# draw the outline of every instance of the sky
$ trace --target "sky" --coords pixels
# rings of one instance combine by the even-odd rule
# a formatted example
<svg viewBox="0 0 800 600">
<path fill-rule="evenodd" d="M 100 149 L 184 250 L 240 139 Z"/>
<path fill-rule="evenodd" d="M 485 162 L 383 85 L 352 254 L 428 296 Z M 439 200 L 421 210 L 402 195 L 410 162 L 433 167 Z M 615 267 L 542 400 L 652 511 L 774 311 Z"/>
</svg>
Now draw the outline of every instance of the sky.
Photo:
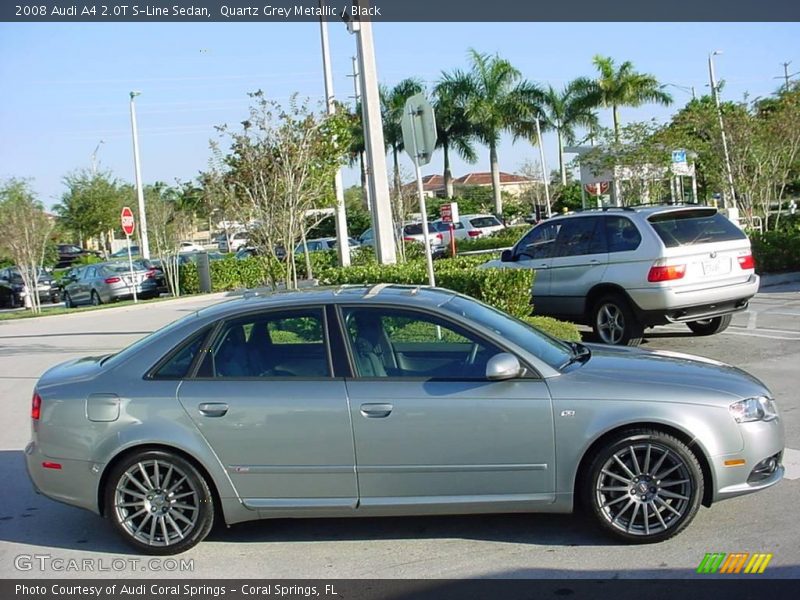
<svg viewBox="0 0 800 600">
<path fill-rule="evenodd" d="M 294 92 L 321 102 L 324 96 L 318 24 L 307 23 L 0 23 L 0 179 L 11 177 L 29 178 L 40 200 L 49 208 L 67 191 L 62 179 L 70 172 L 91 166 L 93 152 L 100 168 L 127 182 L 135 179 L 128 92 L 141 91 L 136 101 L 143 181 L 190 181 L 209 165 L 209 140 L 216 137 L 214 125 L 237 124 L 247 116 L 248 92 L 260 89 L 270 98 L 285 102 Z M 411 75 L 433 84 L 444 70 L 468 67 L 467 48 L 508 58 L 530 81 L 559 87 L 578 76 L 593 76 L 592 56 L 601 54 L 633 62 L 637 70 L 655 75 L 661 82 L 696 88 L 699 95 L 708 92 L 707 56 L 712 49 L 724 52 L 715 58 L 717 78 L 725 81 L 723 100 L 738 100 L 768 95 L 780 86 L 784 61 L 795 61 L 791 72 L 800 70 L 800 23 L 645 23 L 615 24 L 555 23 L 376 23 L 373 27 L 379 80 L 389 86 Z M 356 42 L 341 23 L 329 23 L 335 95 L 337 99 L 351 101 L 354 84 L 349 76 Z M 526 162 L 538 160 L 538 150 L 529 143 L 505 136 L 498 151 L 501 170 L 515 172 Z M 663 122 L 690 99 L 690 93 L 670 87 L 675 101 L 671 107 L 649 106 L 621 109 L 622 123 L 654 119 Z M 453 165 L 454 176 L 488 169 L 488 148 L 478 147 L 479 161 L 472 166 L 456 158 Z M 555 137 L 546 133 L 544 141 L 548 171 L 558 166 Z M 441 152 L 437 153 L 422 174 L 442 172 Z M 346 186 L 358 183 L 358 172 L 348 168 L 343 175 Z M 601 123 L 611 124 L 610 111 L 600 111 Z M 413 165 L 405 155 L 401 163 L 409 174 Z"/>
</svg>

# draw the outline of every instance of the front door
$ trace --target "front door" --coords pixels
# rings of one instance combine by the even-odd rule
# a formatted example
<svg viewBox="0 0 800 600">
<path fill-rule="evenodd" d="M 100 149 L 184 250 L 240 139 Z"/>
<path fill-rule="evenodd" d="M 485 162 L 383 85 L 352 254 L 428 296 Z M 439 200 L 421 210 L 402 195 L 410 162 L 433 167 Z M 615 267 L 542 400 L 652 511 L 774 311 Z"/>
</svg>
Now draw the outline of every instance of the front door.
<svg viewBox="0 0 800 600">
<path fill-rule="evenodd" d="M 347 511 L 356 507 L 357 495 L 353 441 L 344 380 L 332 378 L 324 314 L 321 308 L 275 309 L 227 321 L 219 330 L 194 378 L 182 382 L 179 391 L 180 401 L 225 466 L 238 493 L 248 507 L 267 511 L 308 508 Z"/>
<path fill-rule="evenodd" d="M 533 377 L 497 382 L 485 380 L 486 361 L 502 350 L 494 344 L 452 322 L 424 312 L 376 307 L 353 307 L 341 309 L 356 372 L 347 382 L 355 438 L 361 510 L 377 512 L 399 506 L 416 513 L 460 506 L 465 510 L 530 509 L 533 504 L 554 501 L 554 441 L 551 402 L 545 383 Z"/>
</svg>

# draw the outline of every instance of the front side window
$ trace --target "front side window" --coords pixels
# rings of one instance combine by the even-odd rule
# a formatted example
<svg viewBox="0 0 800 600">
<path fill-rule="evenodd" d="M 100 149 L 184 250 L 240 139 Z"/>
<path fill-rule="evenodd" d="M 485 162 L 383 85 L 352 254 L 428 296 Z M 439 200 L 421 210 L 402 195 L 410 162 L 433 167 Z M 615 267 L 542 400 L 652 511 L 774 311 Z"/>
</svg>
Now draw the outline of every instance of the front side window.
<svg viewBox="0 0 800 600">
<path fill-rule="evenodd" d="M 221 328 L 199 370 L 199 376 L 218 378 L 330 377 L 330 372 L 322 309 L 283 310 L 257 314 L 229 321 Z"/>
<path fill-rule="evenodd" d="M 347 335 L 357 376 L 362 377 L 398 377 L 452 379 L 484 379 L 487 361 L 502 350 L 489 342 L 441 318 L 428 314 L 389 308 L 346 308 L 343 312 Z"/>
<path fill-rule="evenodd" d="M 562 221 L 554 221 L 538 225 L 522 238 L 516 247 L 515 254 L 522 260 L 549 258 L 553 256 L 555 241 L 562 225 Z"/>
</svg>

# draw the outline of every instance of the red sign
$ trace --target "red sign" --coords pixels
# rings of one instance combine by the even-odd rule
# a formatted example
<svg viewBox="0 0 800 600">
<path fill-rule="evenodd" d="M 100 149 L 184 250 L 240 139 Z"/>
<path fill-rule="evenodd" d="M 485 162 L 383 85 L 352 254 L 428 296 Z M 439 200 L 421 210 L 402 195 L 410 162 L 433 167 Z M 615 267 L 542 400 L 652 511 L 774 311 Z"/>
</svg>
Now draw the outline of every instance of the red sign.
<svg viewBox="0 0 800 600">
<path fill-rule="evenodd" d="M 131 236 L 135 229 L 135 221 L 133 212 L 130 207 L 126 207 L 128 206 L 122 208 L 121 215 L 121 223 L 123 231 L 126 236 Z"/>
<path fill-rule="evenodd" d="M 598 196 L 607 194 L 609 189 L 609 182 L 606 181 L 593 184 L 584 184 L 584 190 L 591 195 Z"/>
<path fill-rule="evenodd" d="M 443 203 L 439 208 L 441 221 L 445 223 L 452 223 L 459 219 L 458 208 L 457 203 Z"/>
</svg>

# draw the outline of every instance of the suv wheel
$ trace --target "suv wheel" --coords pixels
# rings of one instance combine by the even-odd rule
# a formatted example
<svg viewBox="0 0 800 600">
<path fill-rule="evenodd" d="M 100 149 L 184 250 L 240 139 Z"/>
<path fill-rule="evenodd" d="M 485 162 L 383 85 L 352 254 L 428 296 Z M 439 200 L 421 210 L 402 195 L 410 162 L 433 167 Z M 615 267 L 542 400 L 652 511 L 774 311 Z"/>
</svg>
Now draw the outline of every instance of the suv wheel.
<svg viewBox="0 0 800 600">
<path fill-rule="evenodd" d="M 705 336 L 719 333 L 727 329 L 731 322 L 732 318 L 732 314 L 728 314 L 719 317 L 695 321 L 688 322 L 687 325 L 691 331 L 697 335 Z"/>
<path fill-rule="evenodd" d="M 604 343 L 612 345 L 619 345 L 638 346 L 641 342 L 643 334 L 643 327 L 634 314 L 626 300 L 618 295 L 610 295 L 602 298 L 595 304 L 592 315 L 592 325 L 595 335 Z"/>
</svg>

